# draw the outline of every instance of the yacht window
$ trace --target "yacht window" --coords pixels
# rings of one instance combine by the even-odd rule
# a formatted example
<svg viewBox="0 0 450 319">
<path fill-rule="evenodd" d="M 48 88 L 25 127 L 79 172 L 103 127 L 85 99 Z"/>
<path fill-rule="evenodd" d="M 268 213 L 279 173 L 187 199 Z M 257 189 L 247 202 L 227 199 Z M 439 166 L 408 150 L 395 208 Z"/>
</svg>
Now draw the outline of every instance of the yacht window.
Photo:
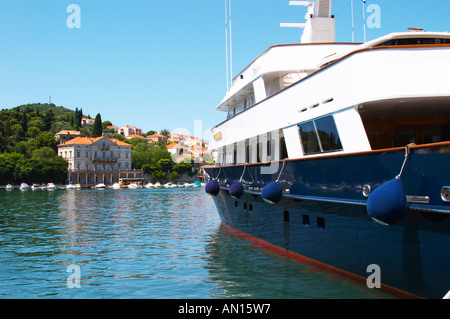
<svg viewBox="0 0 450 319">
<path fill-rule="evenodd" d="M 221 149 L 223 150 L 222 153 L 223 154 L 222 163 L 224 166 L 226 163 L 226 148 L 224 147 Z"/>
<path fill-rule="evenodd" d="M 256 148 L 257 155 L 256 153 L 257 157 L 257 161 L 258 163 L 261 162 L 261 154 L 262 156 L 261 152 L 262 148 L 260 144 L 261 144 L 261 142 L 259 136 L 257 138 L 257 150 Z"/>
<path fill-rule="evenodd" d="M 249 141 L 247 138 L 245 141 L 245 163 L 249 163 L 250 161 L 250 150 Z"/>
<path fill-rule="evenodd" d="M 317 120 L 315 122 L 323 152 L 333 151 L 338 150 L 342 150 L 342 145 L 340 141 L 337 129 L 335 123 L 333 116 L 328 116 Z"/>
<path fill-rule="evenodd" d="M 304 154 L 310 154 L 319 153 L 320 151 L 320 147 L 319 145 L 315 127 L 313 121 L 311 121 L 299 125 L 300 129 L 300 134 L 302 142 Z"/>
<path fill-rule="evenodd" d="M 269 158 L 272 154 L 272 135 L 269 131 L 269 133 L 267 133 L 267 144 L 266 149 L 267 157 Z"/>
<path fill-rule="evenodd" d="M 284 159 L 288 158 L 287 147 L 286 149 L 286 144 L 284 136 L 283 135 L 280 139 L 280 159 Z"/>
<path fill-rule="evenodd" d="M 386 46 L 405 45 L 412 45 L 433 44 L 448 44 L 450 43 L 450 39 L 444 38 L 407 38 L 403 39 L 393 39 L 377 45 L 375 46 Z"/>
<path fill-rule="evenodd" d="M 414 130 L 399 130 L 393 133 L 393 146 L 396 147 L 401 147 L 405 145 L 407 145 L 411 143 L 416 143 L 416 131 Z"/>
<path fill-rule="evenodd" d="M 322 118 L 300 124 L 299 127 L 304 154 L 312 154 L 324 152 L 328 152 L 342 150 L 342 146 L 335 123 L 333 116 L 327 116 Z"/>
</svg>

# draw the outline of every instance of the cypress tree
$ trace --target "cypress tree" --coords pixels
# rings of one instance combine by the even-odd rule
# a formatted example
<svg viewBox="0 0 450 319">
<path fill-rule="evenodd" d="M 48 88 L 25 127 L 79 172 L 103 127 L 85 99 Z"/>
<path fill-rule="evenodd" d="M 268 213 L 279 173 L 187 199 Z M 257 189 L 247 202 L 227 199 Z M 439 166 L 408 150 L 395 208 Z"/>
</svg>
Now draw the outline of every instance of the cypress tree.
<svg viewBox="0 0 450 319">
<path fill-rule="evenodd" d="M 22 123 L 21 123 L 23 131 L 26 132 L 27 132 L 28 128 L 28 123 L 27 114 L 28 113 L 24 112 L 22 114 Z"/>
<path fill-rule="evenodd" d="M 96 137 L 102 136 L 102 122 L 100 113 L 99 112 L 95 118 L 95 119 L 92 130 L 92 134 L 95 138 Z"/>
</svg>

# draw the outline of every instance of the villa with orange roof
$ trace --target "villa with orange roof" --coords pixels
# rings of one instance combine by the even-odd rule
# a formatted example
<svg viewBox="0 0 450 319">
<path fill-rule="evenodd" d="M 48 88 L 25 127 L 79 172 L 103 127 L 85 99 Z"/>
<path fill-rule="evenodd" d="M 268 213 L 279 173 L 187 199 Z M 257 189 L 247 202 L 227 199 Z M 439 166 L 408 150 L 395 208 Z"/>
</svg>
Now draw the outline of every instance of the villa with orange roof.
<svg viewBox="0 0 450 319">
<path fill-rule="evenodd" d="M 136 135 L 140 135 L 145 136 L 146 134 L 142 132 L 142 131 L 140 128 L 132 126 L 127 125 L 127 126 L 120 127 L 118 130 L 118 133 L 126 137 L 127 137 L 134 134 Z"/>
<path fill-rule="evenodd" d="M 117 181 L 117 175 L 112 172 L 131 171 L 131 145 L 127 143 L 105 136 L 101 137 L 78 137 L 58 145 L 58 155 L 64 158 L 68 163 L 68 170 L 73 177 L 69 178 L 72 182 L 89 185 L 95 184 L 98 182 L 110 182 L 110 184 Z"/>
<path fill-rule="evenodd" d="M 152 142 L 154 142 L 163 141 L 166 145 L 168 137 L 167 136 L 157 133 L 147 136 L 147 139 Z"/>
</svg>

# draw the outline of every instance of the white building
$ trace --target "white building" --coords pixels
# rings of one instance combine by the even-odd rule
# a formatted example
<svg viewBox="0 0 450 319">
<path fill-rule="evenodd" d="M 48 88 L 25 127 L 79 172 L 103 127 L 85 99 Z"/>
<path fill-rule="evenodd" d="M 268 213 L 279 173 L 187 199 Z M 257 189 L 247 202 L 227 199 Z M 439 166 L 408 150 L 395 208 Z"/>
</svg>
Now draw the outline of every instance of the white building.
<svg viewBox="0 0 450 319">
<path fill-rule="evenodd" d="M 140 128 L 132 126 L 127 126 L 129 125 L 121 127 L 118 129 L 118 133 L 126 137 L 127 137 L 130 135 L 135 135 L 133 134 L 145 136 L 143 135 L 145 135 Z"/>
<path fill-rule="evenodd" d="M 103 136 L 101 137 L 78 137 L 64 143 L 58 145 L 58 155 L 64 158 L 68 163 L 69 171 L 112 171 L 131 170 L 131 145 L 117 140 Z"/>
</svg>

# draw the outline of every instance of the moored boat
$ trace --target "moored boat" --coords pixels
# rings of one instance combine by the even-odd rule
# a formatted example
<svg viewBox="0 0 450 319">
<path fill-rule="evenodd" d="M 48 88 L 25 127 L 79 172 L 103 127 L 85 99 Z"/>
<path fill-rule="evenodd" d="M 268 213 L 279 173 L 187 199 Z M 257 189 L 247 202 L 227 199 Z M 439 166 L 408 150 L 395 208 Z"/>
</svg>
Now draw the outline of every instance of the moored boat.
<svg viewBox="0 0 450 319">
<path fill-rule="evenodd" d="M 13 190 L 13 186 L 11 184 L 7 184 L 5 188 L 6 191 L 12 191 Z"/>
<path fill-rule="evenodd" d="M 193 184 L 194 187 L 201 187 L 202 186 L 200 181 L 195 181 Z"/>
<path fill-rule="evenodd" d="M 65 189 L 70 190 L 77 189 L 77 188 L 75 184 L 70 183 L 66 185 L 65 188 Z"/>
<path fill-rule="evenodd" d="M 20 190 L 23 191 L 30 190 L 30 186 L 26 183 L 21 183 L 19 187 Z"/>
<path fill-rule="evenodd" d="M 361 44 L 335 42 L 331 1 L 300 2 L 309 6 L 301 44 L 272 46 L 236 76 L 217 109 L 227 113 L 225 120 L 212 128 L 211 150 L 219 153 L 217 165 L 203 167 L 209 181 L 204 190 L 213 197 L 221 219 L 228 229 L 302 260 L 364 282 L 369 278 L 371 269 L 380 269 L 382 289 L 407 297 L 442 298 L 450 288 L 450 171 L 446 168 L 450 157 L 450 87 L 442 80 L 450 71 L 450 34 L 446 32 L 403 32 L 395 33 Z"/>
<path fill-rule="evenodd" d="M 99 183 L 95 185 L 94 188 L 97 189 L 105 189 L 106 187 L 107 186 L 103 183 Z"/>
<path fill-rule="evenodd" d="M 121 187 L 120 183 L 114 183 L 111 188 L 114 189 L 120 189 Z"/>
<path fill-rule="evenodd" d="M 56 188 L 55 184 L 53 183 L 47 183 L 46 189 L 49 190 L 55 190 Z"/>
</svg>

